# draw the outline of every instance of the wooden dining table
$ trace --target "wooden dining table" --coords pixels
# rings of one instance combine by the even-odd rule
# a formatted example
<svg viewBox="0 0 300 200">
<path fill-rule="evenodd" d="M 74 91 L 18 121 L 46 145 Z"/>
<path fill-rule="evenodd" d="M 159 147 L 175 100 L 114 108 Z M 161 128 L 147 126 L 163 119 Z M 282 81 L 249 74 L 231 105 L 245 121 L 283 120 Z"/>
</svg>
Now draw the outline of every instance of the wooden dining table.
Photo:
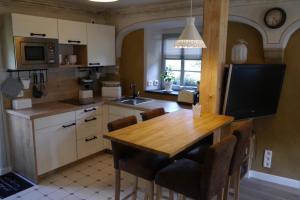
<svg viewBox="0 0 300 200">
<path fill-rule="evenodd" d="M 182 109 L 181 110 L 163 115 L 125 128 L 105 134 L 104 137 L 110 140 L 143 150 L 169 157 L 173 157 L 182 152 L 196 143 L 231 123 L 234 119 L 233 117 L 213 114 L 201 114 L 201 116 L 194 116 L 192 110 Z M 220 137 L 219 134 L 214 137 Z"/>
</svg>

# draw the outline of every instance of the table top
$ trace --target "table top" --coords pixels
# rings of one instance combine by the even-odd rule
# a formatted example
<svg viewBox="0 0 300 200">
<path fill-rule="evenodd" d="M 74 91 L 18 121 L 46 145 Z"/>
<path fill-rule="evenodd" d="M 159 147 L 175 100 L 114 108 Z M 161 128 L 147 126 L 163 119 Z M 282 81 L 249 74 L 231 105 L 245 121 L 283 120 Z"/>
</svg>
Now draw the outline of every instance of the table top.
<svg viewBox="0 0 300 200">
<path fill-rule="evenodd" d="M 190 110 L 181 109 L 181 110 L 164 115 L 138 124 L 105 134 L 104 137 L 111 140 L 137 148 L 159 154 L 169 157 L 173 157 L 212 133 L 214 131 L 232 122 L 234 118 L 229 116 L 210 114 L 202 114 L 198 117 L 193 116 L 193 112 Z"/>
</svg>

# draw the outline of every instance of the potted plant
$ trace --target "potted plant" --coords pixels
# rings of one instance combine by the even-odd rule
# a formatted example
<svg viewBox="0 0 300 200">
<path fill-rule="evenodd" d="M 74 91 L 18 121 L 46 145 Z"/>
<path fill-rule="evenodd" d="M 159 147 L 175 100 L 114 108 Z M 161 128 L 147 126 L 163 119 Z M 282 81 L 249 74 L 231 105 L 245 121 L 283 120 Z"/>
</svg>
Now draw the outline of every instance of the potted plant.
<svg viewBox="0 0 300 200">
<path fill-rule="evenodd" d="M 170 91 L 172 90 L 173 81 L 175 80 L 175 77 L 173 73 L 170 68 L 168 68 L 166 67 L 164 72 L 161 75 L 162 80 L 163 78 L 165 90 Z"/>
</svg>

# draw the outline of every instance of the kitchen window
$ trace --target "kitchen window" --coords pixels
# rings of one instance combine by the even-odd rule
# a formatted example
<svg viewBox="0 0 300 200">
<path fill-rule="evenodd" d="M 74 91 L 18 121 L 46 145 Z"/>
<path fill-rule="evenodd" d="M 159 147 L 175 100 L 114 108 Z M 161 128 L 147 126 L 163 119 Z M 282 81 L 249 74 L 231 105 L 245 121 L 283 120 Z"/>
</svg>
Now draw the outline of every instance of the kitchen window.
<svg viewBox="0 0 300 200">
<path fill-rule="evenodd" d="M 163 36 L 162 53 L 162 72 L 167 68 L 171 70 L 174 74 L 175 78 L 173 89 L 179 89 L 180 87 L 193 88 L 197 87 L 197 82 L 200 81 L 201 73 L 201 65 L 202 49 L 178 49 L 174 47 L 175 43 L 179 36 L 179 34 L 167 34 Z"/>
</svg>

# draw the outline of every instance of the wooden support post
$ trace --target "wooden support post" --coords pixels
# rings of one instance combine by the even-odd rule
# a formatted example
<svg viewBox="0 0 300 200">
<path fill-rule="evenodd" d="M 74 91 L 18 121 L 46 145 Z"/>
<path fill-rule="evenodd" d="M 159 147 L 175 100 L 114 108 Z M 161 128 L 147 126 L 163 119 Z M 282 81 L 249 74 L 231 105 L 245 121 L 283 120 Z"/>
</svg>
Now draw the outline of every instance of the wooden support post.
<svg viewBox="0 0 300 200">
<path fill-rule="evenodd" d="M 202 106 L 202 111 L 205 113 L 219 113 L 221 91 L 223 71 L 225 63 L 226 55 L 227 32 L 228 24 L 229 0 L 204 0 L 203 11 L 203 18 L 204 23 L 203 38 L 206 44 L 207 49 L 203 49 L 202 66 L 201 78 L 200 91 L 200 102 Z"/>
</svg>

